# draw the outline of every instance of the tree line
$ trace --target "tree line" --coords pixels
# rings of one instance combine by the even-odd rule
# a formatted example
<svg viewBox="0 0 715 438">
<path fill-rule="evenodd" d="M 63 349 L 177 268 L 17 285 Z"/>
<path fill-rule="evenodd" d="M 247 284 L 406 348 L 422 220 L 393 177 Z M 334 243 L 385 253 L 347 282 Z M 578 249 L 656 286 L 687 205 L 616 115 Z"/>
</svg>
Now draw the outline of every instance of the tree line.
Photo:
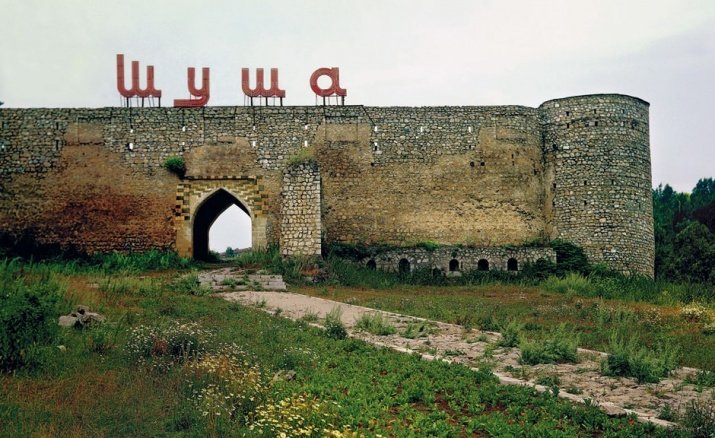
<svg viewBox="0 0 715 438">
<path fill-rule="evenodd" d="M 678 192 L 668 185 L 660 185 L 652 191 L 654 213 L 655 253 L 655 269 L 656 277 L 670 280 L 715 283 L 715 180 L 711 178 L 703 178 L 698 181 L 691 193 Z"/>
</svg>

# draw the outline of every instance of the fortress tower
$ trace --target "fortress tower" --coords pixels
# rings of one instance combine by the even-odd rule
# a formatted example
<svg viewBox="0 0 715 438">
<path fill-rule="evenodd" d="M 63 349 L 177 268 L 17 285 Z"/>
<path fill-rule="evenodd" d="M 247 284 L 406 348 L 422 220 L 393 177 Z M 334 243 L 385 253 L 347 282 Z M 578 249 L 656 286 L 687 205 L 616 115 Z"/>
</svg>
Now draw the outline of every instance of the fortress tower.
<svg viewBox="0 0 715 438">
<path fill-rule="evenodd" d="M 571 97 L 547 101 L 539 107 L 542 113 L 545 171 L 544 186 L 546 231 L 550 238 L 558 238 L 571 241 L 582 246 L 592 262 L 603 262 L 612 268 L 627 272 L 636 272 L 652 276 L 654 263 L 654 241 L 649 138 L 649 104 L 641 99 L 623 95 L 607 94 Z"/>
</svg>

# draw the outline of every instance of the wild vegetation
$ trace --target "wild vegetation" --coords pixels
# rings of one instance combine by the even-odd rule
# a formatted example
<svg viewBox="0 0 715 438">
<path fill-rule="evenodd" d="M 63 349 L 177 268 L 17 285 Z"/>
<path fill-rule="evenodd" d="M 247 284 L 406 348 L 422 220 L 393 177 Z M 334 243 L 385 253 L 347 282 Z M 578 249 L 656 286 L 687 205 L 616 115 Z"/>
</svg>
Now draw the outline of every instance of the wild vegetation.
<svg viewBox="0 0 715 438">
<path fill-rule="evenodd" d="M 296 322 L 209 296 L 210 291 L 198 283 L 197 270 L 204 267 L 169 253 L 154 251 L 142 254 L 113 254 L 75 259 L 0 259 L 0 436 L 69 434 L 73 435 L 140 436 L 175 435 L 194 436 L 463 436 L 467 435 L 600 436 L 709 436 L 715 429 L 713 406 L 693 404 L 682 415 L 664 409 L 660 417 L 680 422 L 683 428 L 667 430 L 625 418 L 610 418 L 595 406 L 573 404 L 555 397 L 560 383 L 551 375 L 537 380 L 554 391 L 540 394 L 529 388 L 500 385 L 486 366 L 477 371 L 381 349 L 347 337 L 338 306 L 322 321 L 323 330 L 311 325 L 320 319 L 314 312 Z M 578 345 L 608 352 L 602 363 L 602 374 L 627 377 L 639 382 L 656 382 L 668 375 L 677 364 L 702 368 L 690 381 L 704 392 L 715 390 L 715 291 L 709 259 L 712 229 L 712 180 L 702 180 L 690 196 L 675 193 L 667 187 L 654 190 L 658 252 L 656 279 L 623 276 L 589 264 L 579 247 L 560 241 L 550 243 L 557 252 L 557 264 L 541 262 L 525 267 L 519 274 L 495 272 L 464 272 L 461 277 L 447 278 L 424 269 L 400 274 L 368 270 L 346 259 L 375 249 L 333 245 L 322 260 L 282 258 L 277 250 L 236 252 L 229 263 L 248 271 L 281 273 L 295 291 L 351 303 L 502 333 L 499 348 L 520 348 L 523 364 L 575 361 Z M 358 321 L 358 329 L 377 335 L 397 335 L 412 339 L 428 336 L 436 329 L 428 322 L 410 324 L 399 330 L 377 314 L 367 314 Z M 87 305 L 107 316 L 106 324 L 82 329 L 57 328 L 56 319 L 79 304 Z M 416 244 L 434 250 L 433 241 Z"/>
</svg>

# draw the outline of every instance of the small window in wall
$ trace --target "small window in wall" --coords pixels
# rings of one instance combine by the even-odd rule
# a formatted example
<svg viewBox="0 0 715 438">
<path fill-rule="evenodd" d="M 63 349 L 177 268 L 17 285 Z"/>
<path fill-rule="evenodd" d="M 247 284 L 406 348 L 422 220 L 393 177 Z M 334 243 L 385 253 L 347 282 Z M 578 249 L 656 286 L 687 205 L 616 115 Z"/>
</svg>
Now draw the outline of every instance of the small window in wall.
<svg viewBox="0 0 715 438">
<path fill-rule="evenodd" d="M 586 205 L 587 207 L 588 203 L 585 199 L 583 202 L 585 207 Z"/>
<path fill-rule="evenodd" d="M 517 259 L 513 258 L 509 258 L 507 262 L 507 270 L 510 271 L 518 271 L 518 263 Z"/>
<path fill-rule="evenodd" d="M 374 259 L 371 259 L 367 262 L 366 267 L 370 270 L 376 270 L 376 262 Z"/>
<path fill-rule="evenodd" d="M 449 263 L 449 271 L 452 272 L 459 271 L 459 261 L 456 259 L 452 259 Z"/>
<path fill-rule="evenodd" d="M 594 126 L 598 126 L 599 122 L 597 121 L 595 121 L 594 124 Z"/>
<path fill-rule="evenodd" d="M 405 274 L 410 273 L 411 269 L 410 267 L 410 263 L 407 259 L 403 258 L 399 260 L 398 267 L 398 272 L 401 274 Z"/>
<path fill-rule="evenodd" d="M 478 261 L 477 268 L 480 271 L 488 271 L 489 269 L 489 264 L 488 260 L 484 259 L 481 259 Z"/>
</svg>

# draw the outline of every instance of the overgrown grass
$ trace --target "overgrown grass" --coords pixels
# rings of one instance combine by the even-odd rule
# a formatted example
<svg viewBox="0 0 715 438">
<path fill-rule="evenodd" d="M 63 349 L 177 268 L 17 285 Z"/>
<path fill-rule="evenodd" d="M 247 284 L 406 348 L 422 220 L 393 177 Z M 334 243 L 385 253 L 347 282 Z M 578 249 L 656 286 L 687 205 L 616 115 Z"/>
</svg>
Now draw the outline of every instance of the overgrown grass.
<svg viewBox="0 0 715 438">
<path fill-rule="evenodd" d="M 358 318 L 355 324 L 356 329 L 365 331 L 374 335 L 383 336 L 391 335 L 396 333 L 396 327 L 381 313 L 374 312 L 376 313 L 365 313 Z"/>
<path fill-rule="evenodd" d="M 161 281 L 150 293 L 140 293 L 136 287 L 115 286 L 115 293 L 124 295 L 118 300 L 94 289 L 89 283 L 120 285 L 125 273 L 102 279 L 103 274 L 74 274 L 65 278 L 78 290 L 93 291 L 109 316 L 107 333 L 64 329 L 50 345 L 56 350 L 34 373 L 0 374 L 0 436 L 54 435 L 59 432 L 76 435 L 131 436 L 252 436 L 263 430 L 264 436 L 297 435 L 297 430 L 313 428 L 312 436 L 322 436 L 323 430 L 354 431 L 366 436 L 546 436 L 558 431 L 561 436 L 686 436 L 686 432 L 671 432 L 627 418 L 610 418 L 596 407 L 572 404 L 548 394 L 540 394 L 528 388 L 500 385 L 488 370 L 473 371 L 465 367 L 425 361 L 350 339 L 328 339 L 322 330 L 217 299 L 175 292 L 176 273 L 154 276 Z M 24 277 L 37 274 L 24 271 Z"/>
<path fill-rule="evenodd" d="M 251 270 L 264 270 L 271 273 L 282 275 L 285 281 L 296 283 L 304 283 L 307 277 L 319 268 L 321 261 L 313 257 L 283 257 L 280 253 L 278 246 L 271 246 L 265 249 L 259 249 L 243 251 L 238 255 L 230 260 L 230 263 L 239 267 Z"/>
<path fill-rule="evenodd" d="M 0 370 L 11 370 L 35 365 L 39 362 L 46 346 L 52 343 L 57 333 L 56 317 L 61 290 L 59 285 L 46 271 L 39 275 L 26 276 L 22 264 L 17 260 L 6 260 L 0 260 Z"/>
<path fill-rule="evenodd" d="M 515 347 L 519 346 L 522 336 L 522 332 L 525 324 L 515 319 L 511 319 L 504 327 L 501 332 L 502 336 L 497 345 L 504 347 Z"/>
<path fill-rule="evenodd" d="M 327 338 L 339 340 L 347 338 L 347 331 L 341 319 L 342 315 L 342 310 L 339 306 L 335 306 L 331 311 L 326 314 L 324 321 L 325 334 Z"/>
<path fill-rule="evenodd" d="M 532 365 L 543 363 L 577 362 L 577 350 L 579 342 L 579 335 L 574 335 L 573 330 L 569 329 L 563 324 L 551 330 L 543 338 L 521 342 L 520 345 L 521 351 L 520 362 L 525 364 Z"/>
<path fill-rule="evenodd" d="M 612 376 L 634 377 L 639 383 L 657 383 L 663 378 L 667 377 L 672 370 L 677 366 L 678 349 L 669 344 L 662 344 L 655 350 L 643 346 L 637 337 L 633 336 L 626 341 L 615 330 L 611 335 L 608 350 L 608 357 L 602 364 L 602 374 Z"/>
</svg>

